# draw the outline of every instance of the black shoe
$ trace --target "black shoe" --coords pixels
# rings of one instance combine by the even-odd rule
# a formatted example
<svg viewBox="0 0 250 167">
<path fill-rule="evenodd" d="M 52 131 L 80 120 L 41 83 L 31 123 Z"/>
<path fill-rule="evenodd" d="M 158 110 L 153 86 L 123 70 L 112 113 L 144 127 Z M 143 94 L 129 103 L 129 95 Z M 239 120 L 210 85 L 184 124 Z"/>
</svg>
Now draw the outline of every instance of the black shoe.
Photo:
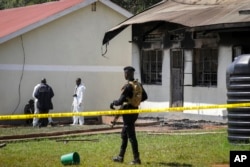
<svg viewBox="0 0 250 167">
<path fill-rule="evenodd" d="M 117 157 L 113 157 L 113 161 L 115 162 L 119 162 L 122 163 L 123 161 L 123 157 L 119 156 L 115 156 Z"/>
<path fill-rule="evenodd" d="M 129 164 L 134 165 L 141 164 L 141 160 L 138 158 L 134 160 Z"/>
<path fill-rule="evenodd" d="M 1 143 L 0 145 L 0 149 L 1 148 L 6 146 L 6 143 Z"/>
</svg>

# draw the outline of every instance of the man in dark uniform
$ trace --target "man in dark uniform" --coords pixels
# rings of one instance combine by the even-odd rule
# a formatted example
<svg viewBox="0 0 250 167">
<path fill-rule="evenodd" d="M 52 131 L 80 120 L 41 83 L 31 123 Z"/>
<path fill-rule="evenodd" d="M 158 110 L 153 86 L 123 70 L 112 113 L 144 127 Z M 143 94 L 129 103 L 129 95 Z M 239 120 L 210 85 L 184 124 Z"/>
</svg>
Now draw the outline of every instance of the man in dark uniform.
<svg viewBox="0 0 250 167">
<path fill-rule="evenodd" d="M 39 114 L 45 114 L 49 113 L 49 110 L 52 109 L 53 109 L 52 98 L 54 95 L 53 89 L 48 85 L 45 78 L 43 78 L 40 85 L 37 89 L 34 95 L 38 99 L 37 103 L 37 107 L 39 111 Z M 40 118 L 39 121 L 38 126 L 40 127 L 45 126 L 45 128 L 48 124 L 48 118 Z"/>
<path fill-rule="evenodd" d="M 122 115 L 123 119 L 123 127 L 121 132 L 122 144 L 121 142 L 120 152 L 118 156 L 113 157 L 113 161 L 122 163 L 123 162 L 128 142 L 128 140 L 130 141 L 132 148 L 134 159 L 131 163 L 132 164 L 141 164 L 141 162 L 138 149 L 138 144 L 136 136 L 135 127 L 135 121 L 136 121 L 138 117 L 138 113 L 134 113 L 136 114 L 126 114 Z M 130 82 L 137 82 L 134 78 L 134 73 L 135 69 L 130 66 L 128 66 L 124 68 L 124 76 L 128 83 L 123 86 L 121 95 L 119 99 L 114 101 L 110 104 L 110 108 L 114 110 L 114 106 L 121 106 L 120 110 L 121 109 L 123 110 L 130 109 L 138 109 L 139 104 L 132 104 L 131 99 L 133 98 L 134 94 L 134 90 L 133 86 Z M 139 84 L 141 91 L 140 99 L 139 103 L 147 99 L 147 94 L 140 83 Z"/>
</svg>

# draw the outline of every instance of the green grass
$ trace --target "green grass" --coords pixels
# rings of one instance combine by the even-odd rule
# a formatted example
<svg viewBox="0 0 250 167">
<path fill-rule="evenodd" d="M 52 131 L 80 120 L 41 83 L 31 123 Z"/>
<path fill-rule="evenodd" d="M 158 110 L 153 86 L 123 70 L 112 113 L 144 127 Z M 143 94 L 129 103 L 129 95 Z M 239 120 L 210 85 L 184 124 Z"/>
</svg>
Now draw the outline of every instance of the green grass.
<svg viewBox="0 0 250 167">
<path fill-rule="evenodd" d="M 1 167 L 59 167 L 63 166 L 60 160 L 60 157 L 65 154 L 77 151 L 80 156 L 80 165 L 70 165 L 72 166 L 95 167 L 112 167 L 116 166 L 120 167 L 127 166 L 132 159 L 132 153 L 130 143 L 127 150 L 125 159 L 123 164 L 118 164 L 111 161 L 111 157 L 118 154 L 120 145 L 120 136 L 119 132 L 114 134 L 104 134 L 70 137 L 66 139 L 99 139 L 99 142 L 77 141 L 65 143 L 50 139 L 37 140 L 7 143 L 7 147 L 0 148 L 0 159 Z M 222 133 L 210 134 L 188 134 L 184 135 L 176 134 L 164 134 L 162 135 L 150 134 L 143 132 L 138 132 L 137 135 L 142 163 L 140 166 L 156 167 L 160 166 L 181 167 L 210 167 L 214 164 L 229 164 L 229 156 L 230 150 L 250 150 L 250 145 L 235 145 L 228 143 L 226 130 L 223 128 Z"/>
</svg>

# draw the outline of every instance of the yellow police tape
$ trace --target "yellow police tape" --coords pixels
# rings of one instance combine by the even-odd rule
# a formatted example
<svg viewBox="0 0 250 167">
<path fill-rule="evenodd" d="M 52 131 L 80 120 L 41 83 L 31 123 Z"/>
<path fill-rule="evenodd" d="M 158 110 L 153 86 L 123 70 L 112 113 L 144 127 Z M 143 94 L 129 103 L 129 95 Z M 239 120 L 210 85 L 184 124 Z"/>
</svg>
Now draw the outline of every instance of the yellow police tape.
<svg viewBox="0 0 250 167">
<path fill-rule="evenodd" d="M 92 116 L 111 115 L 131 114 L 134 113 L 145 113 L 164 112 L 181 112 L 184 110 L 193 110 L 208 109 L 227 108 L 247 107 L 250 107 L 250 103 L 239 103 L 235 104 L 223 104 L 217 105 L 197 106 L 177 107 L 160 108 L 146 109 L 121 110 L 113 110 L 93 111 L 87 111 L 75 113 L 71 112 L 60 113 L 40 114 L 32 114 L 12 115 L 0 115 L 0 120 L 10 120 L 23 119 L 40 118 L 44 118 L 53 117 L 51 118 L 59 117 L 63 117 L 82 116 Z"/>
</svg>

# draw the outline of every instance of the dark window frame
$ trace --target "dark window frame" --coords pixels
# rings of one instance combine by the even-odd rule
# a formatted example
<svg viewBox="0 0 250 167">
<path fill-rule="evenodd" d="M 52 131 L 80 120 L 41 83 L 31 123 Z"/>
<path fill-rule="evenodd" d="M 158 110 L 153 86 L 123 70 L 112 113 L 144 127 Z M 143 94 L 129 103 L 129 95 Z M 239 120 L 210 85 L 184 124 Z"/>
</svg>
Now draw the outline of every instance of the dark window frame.
<svg viewBox="0 0 250 167">
<path fill-rule="evenodd" d="M 142 49 L 141 54 L 141 73 L 142 83 L 148 85 L 162 85 L 162 73 L 163 57 L 163 53 L 162 49 Z"/>
<path fill-rule="evenodd" d="M 218 49 L 216 48 L 197 48 L 193 49 L 193 86 L 208 87 L 217 87 L 218 81 Z"/>
</svg>

